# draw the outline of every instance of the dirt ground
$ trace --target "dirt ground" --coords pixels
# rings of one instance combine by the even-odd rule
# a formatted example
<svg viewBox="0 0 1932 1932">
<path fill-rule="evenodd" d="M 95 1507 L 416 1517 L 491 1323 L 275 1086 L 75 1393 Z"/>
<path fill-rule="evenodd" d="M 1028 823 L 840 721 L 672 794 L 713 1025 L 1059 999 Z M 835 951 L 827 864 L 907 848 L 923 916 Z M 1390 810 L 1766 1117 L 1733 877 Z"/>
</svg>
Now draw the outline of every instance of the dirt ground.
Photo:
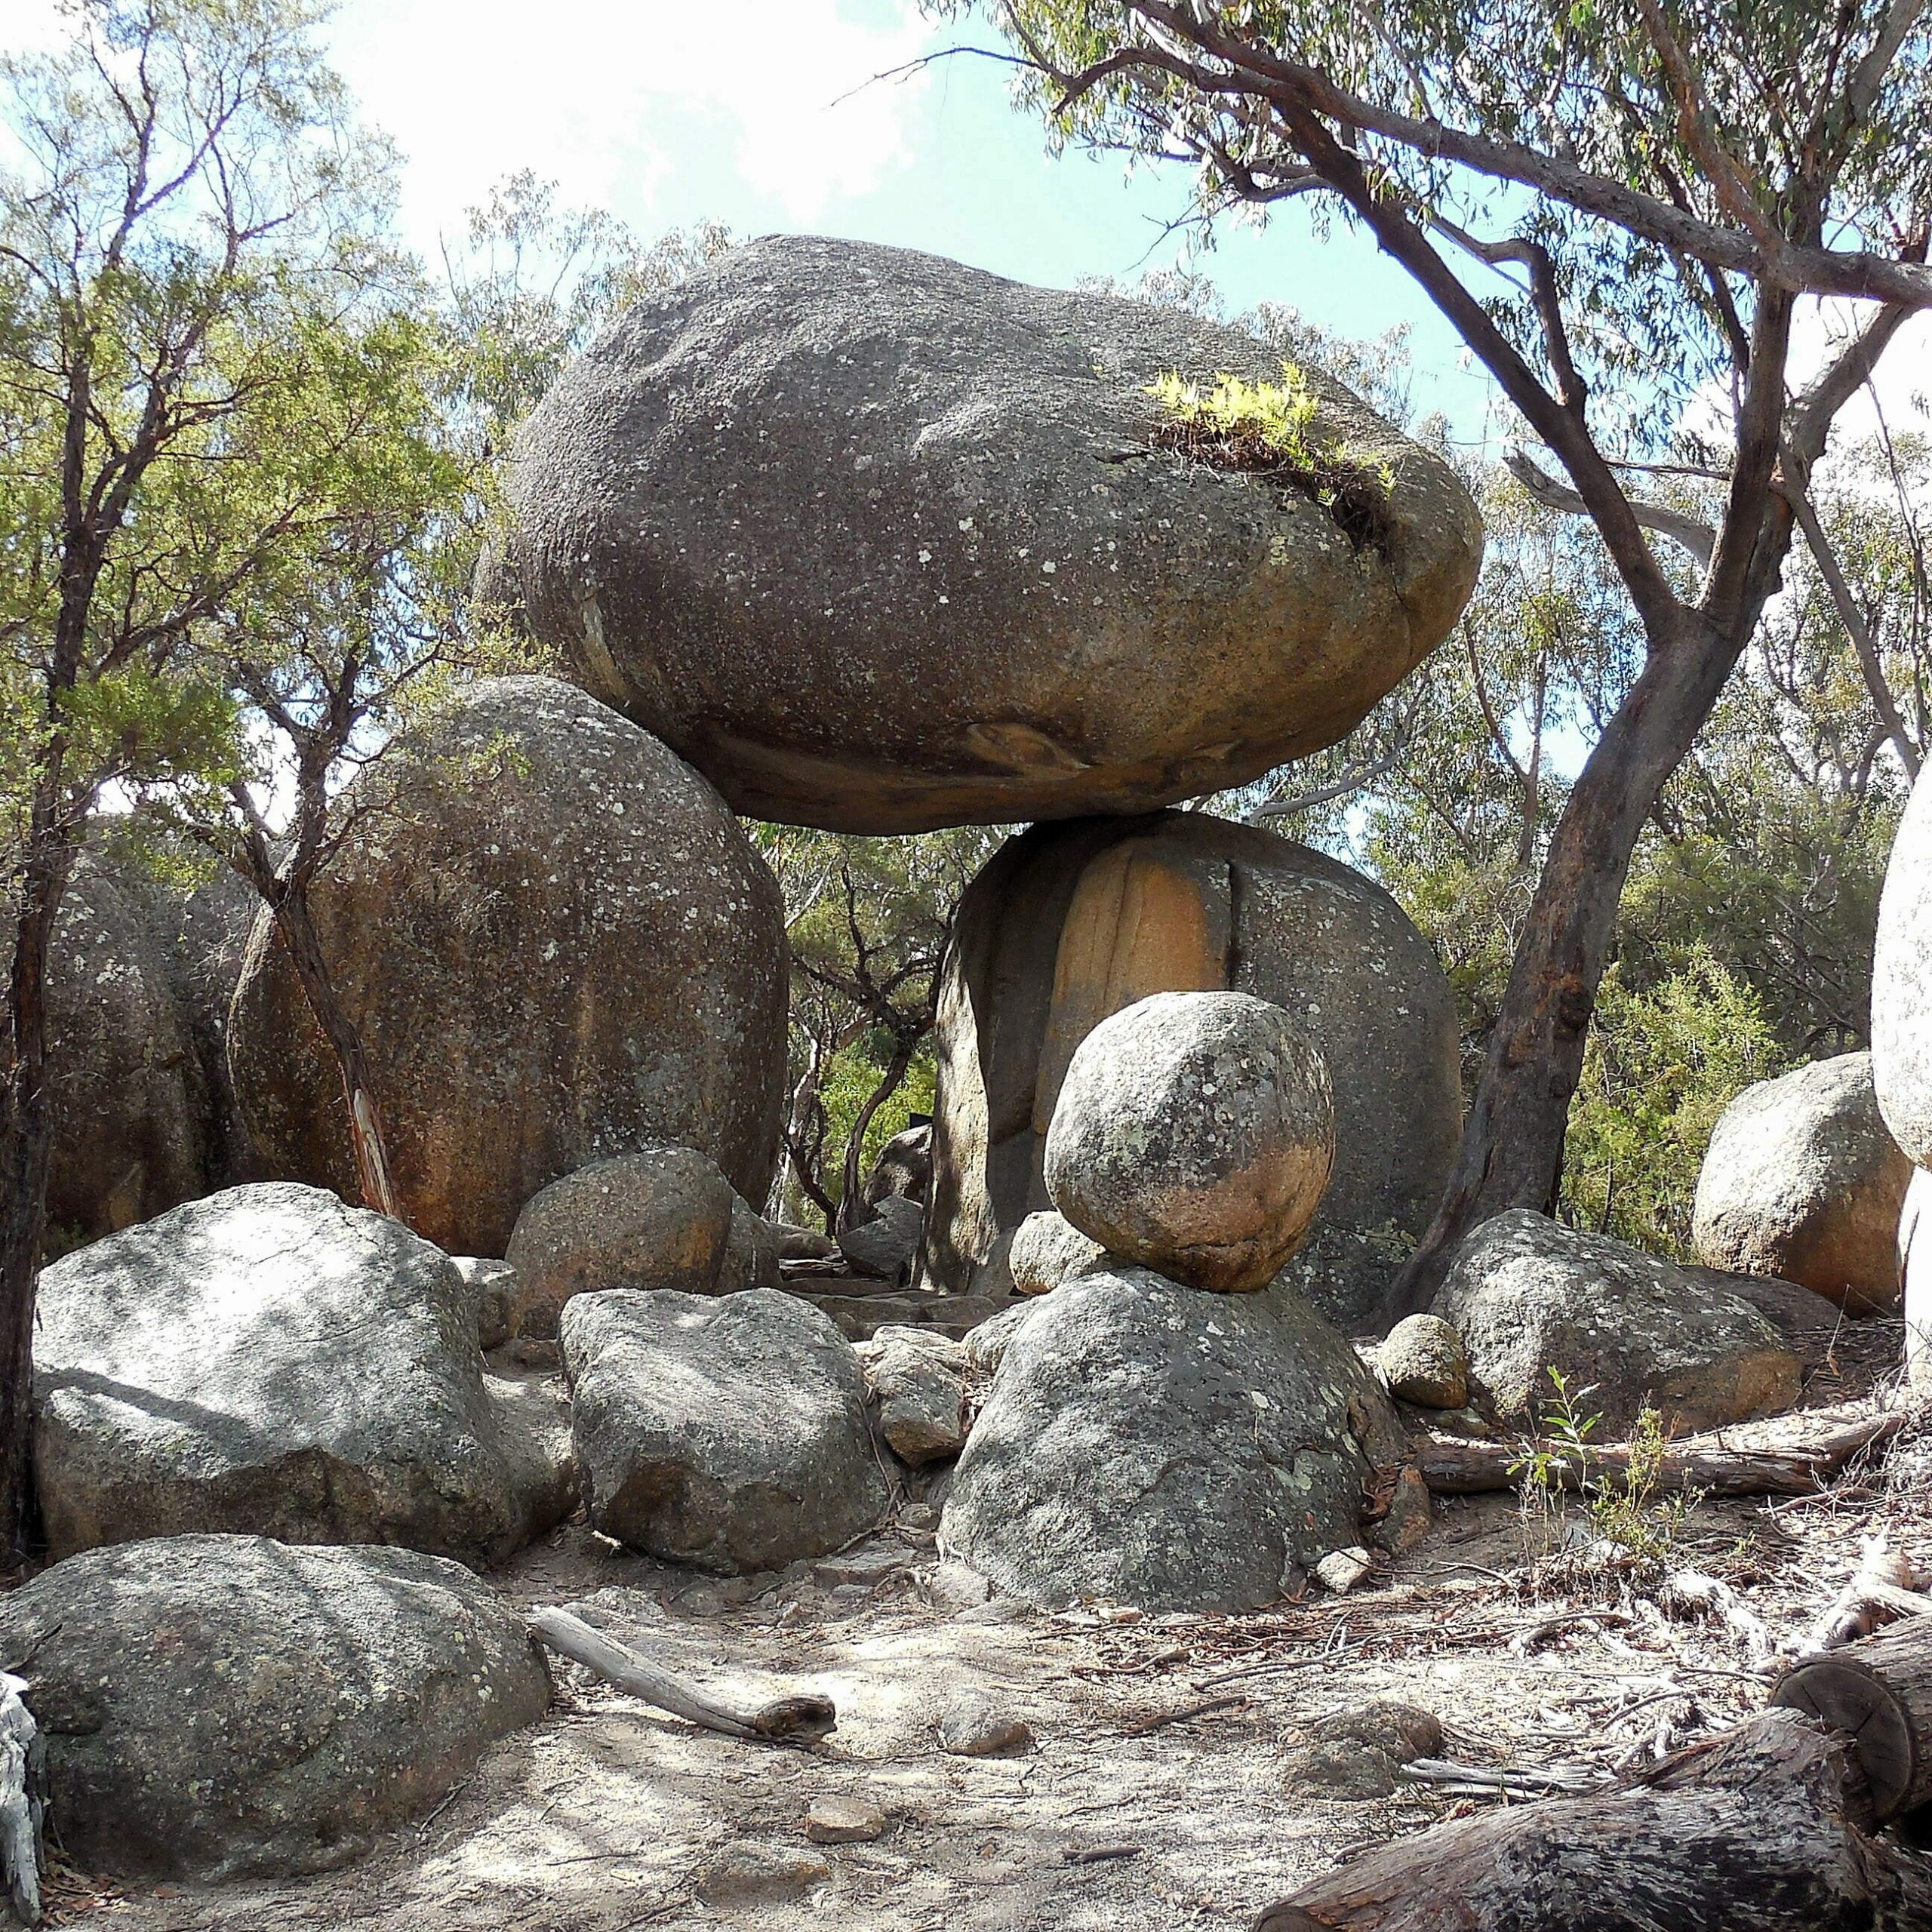
<svg viewBox="0 0 1932 1932">
<path fill-rule="evenodd" d="M 1526 1566 L 1524 1516 L 1509 1496 L 1441 1501 L 1429 1539 L 1358 1590 L 1241 1617 L 1123 1617 L 1103 1610 L 1045 1617 L 1002 1601 L 949 1607 L 931 1531 L 891 1524 L 869 1543 L 758 1597 L 621 1553 L 576 1525 L 496 1577 L 519 1605 L 567 1603 L 677 1672 L 753 1703 L 789 1688 L 823 1690 L 837 1703 L 836 1732 L 812 1751 L 739 1744 L 657 1713 L 565 1664 L 547 1721 L 500 1743 L 441 1810 L 346 1869 L 295 1883 L 122 1888 L 57 1873 L 54 1923 L 120 1932 L 355 1926 L 378 1932 L 621 1932 L 648 1927 L 839 1927 L 851 1932 L 1228 1927 L 1363 1847 L 1501 1798 L 1438 1782 L 1405 1783 L 1391 1796 L 1352 1800 L 1290 1773 L 1305 1725 L 1377 1699 L 1398 1699 L 1436 1713 L 1449 1760 L 1595 1782 L 1752 1712 L 1877 1531 L 1932 1568 L 1932 1427 L 1922 1425 L 1814 1497 L 1700 1503 L 1675 1531 L 1660 1561 L 1635 1574 L 1571 1554 Z M 978 1758 L 943 1752 L 934 1727 L 949 1706 L 974 1694 L 1026 1720 L 1035 1743 L 1022 1755 Z M 1814 1366 L 1813 1403 L 1860 1399 L 1895 1354 L 1897 1324 L 1863 1324 L 1856 1346 Z M 888 1820 L 876 1841 L 820 1847 L 803 1830 L 809 1807 L 829 1796 L 867 1800 Z M 1687 1568 L 1727 1583 L 1746 1614 L 1728 1621 L 1681 1601 L 1660 1580 Z M 1549 1526 L 1533 1518 L 1527 1540 L 1544 1548 Z"/>
</svg>

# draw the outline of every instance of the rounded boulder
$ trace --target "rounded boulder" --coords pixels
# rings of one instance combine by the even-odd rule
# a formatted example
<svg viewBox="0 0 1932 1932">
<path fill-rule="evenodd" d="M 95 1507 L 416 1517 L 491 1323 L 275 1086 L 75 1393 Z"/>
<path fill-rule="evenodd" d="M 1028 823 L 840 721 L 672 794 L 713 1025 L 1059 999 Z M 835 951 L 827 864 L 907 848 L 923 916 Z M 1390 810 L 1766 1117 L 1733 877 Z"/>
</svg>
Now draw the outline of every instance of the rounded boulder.
<svg viewBox="0 0 1932 1932">
<path fill-rule="evenodd" d="M 506 480 L 512 527 L 478 582 L 485 601 L 515 608 L 592 691 L 666 740 L 748 815 L 870 834 L 1145 808 L 1244 781 L 1337 740 L 1445 636 L 1472 588 L 1482 547 L 1480 518 L 1453 471 L 1318 371 L 1301 376 L 1314 405 L 1309 441 L 1367 482 L 1374 503 L 1360 519 L 1338 515 L 1285 474 L 1218 466 L 1164 445 L 1159 379 L 1284 380 L 1280 355 L 1250 336 L 1175 310 L 1101 294 L 1034 288 L 924 254 L 816 236 L 776 236 L 735 250 L 675 288 L 635 304 L 565 371 L 518 436 Z"/>
<path fill-rule="evenodd" d="M 1932 1166 L 1932 772 L 1917 781 L 1894 841 L 1881 896 L 1875 949 L 1871 1007 L 1872 1068 L 1878 1104 L 1893 1137 L 1909 1159 L 1921 1167 Z"/>
<path fill-rule="evenodd" d="M 1223 1292 L 1250 1292 L 1266 1287 L 1303 1238 L 1327 1185 L 1334 1155 L 1334 1116 L 1327 1070 L 1319 1054 L 1281 1008 L 1244 993 L 1155 994 L 1100 1023 L 1074 1051 L 1046 1138 L 1044 1177 L 1054 1204 L 1069 1223 L 1116 1254 L 1188 1285 Z"/>
<path fill-rule="evenodd" d="M 338 810 L 343 843 L 312 891 L 315 927 L 371 1063 L 399 1204 L 411 1226 L 451 1252 L 500 1256 L 524 1204 L 551 1182 L 598 1160 L 666 1143 L 707 1154 L 741 1195 L 762 1199 L 771 1176 L 785 1069 L 787 961 L 781 894 L 769 870 L 712 786 L 651 735 L 571 686 L 546 677 L 481 681 L 358 777 Z M 356 1194 L 340 1079 L 278 938 L 259 927 L 235 1004 L 229 1051 L 237 1094 L 263 1160 L 277 1174 Z"/>
</svg>

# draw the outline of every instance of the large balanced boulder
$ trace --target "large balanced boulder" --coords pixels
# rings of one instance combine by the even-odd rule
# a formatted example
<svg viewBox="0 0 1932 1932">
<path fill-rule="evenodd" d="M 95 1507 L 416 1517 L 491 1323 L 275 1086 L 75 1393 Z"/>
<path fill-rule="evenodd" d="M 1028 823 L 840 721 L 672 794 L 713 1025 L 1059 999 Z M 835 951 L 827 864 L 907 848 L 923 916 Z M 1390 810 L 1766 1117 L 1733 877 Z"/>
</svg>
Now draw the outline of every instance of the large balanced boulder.
<svg viewBox="0 0 1932 1932">
<path fill-rule="evenodd" d="M 158 1534 L 240 1531 L 306 1543 L 394 1543 L 479 1561 L 503 1558 L 567 1514 L 574 1499 L 568 1439 L 547 1433 L 539 1410 L 483 1374 L 475 1298 L 453 1261 L 397 1222 L 294 1183 L 263 1183 L 228 1190 L 91 1244 L 44 1270 L 39 1279 L 35 1346 L 35 1472 L 46 1533 L 55 1555 Z"/>
<path fill-rule="evenodd" d="M 1074 1051 L 1047 1135 L 1044 1167 L 1049 1195 L 1065 1220 L 1114 1254 L 1195 1287 L 1248 1293 L 1266 1286 L 1300 1241 L 1327 1183 L 1334 1154 L 1334 1112 L 1327 1068 L 1282 1008 L 1245 994 L 1223 992 L 1154 994 L 1100 1023 Z"/>
<path fill-rule="evenodd" d="M 137 886 L 123 884 L 100 860 L 88 857 L 77 864 L 56 922 L 47 984 L 54 1138 L 47 1207 L 51 1231 L 60 1245 L 96 1238 L 160 1213 L 206 1191 L 217 1110 L 153 904 Z"/>
<path fill-rule="evenodd" d="M 1198 813 L 1038 826 L 1006 843 L 967 889 L 957 915 L 939 1002 L 934 1194 L 925 1251 L 931 1276 L 954 1292 L 1000 1293 L 1010 1286 L 1009 1243 L 1025 1217 L 1051 1206 L 1044 1175 L 1044 1140 L 1073 1052 L 1099 1022 L 1152 992 L 1226 989 L 1274 1002 L 1294 1018 L 1328 1066 L 1335 1115 L 1335 1158 L 1330 1185 L 1290 1275 L 1321 1310 L 1352 1331 L 1372 1319 L 1393 1273 L 1427 1224 L 1447 1176 L 1461 1125 L 1458 1028 L 1451 987 L 1430 945 L 1383 888 L 1336 860 L 1260 829 Z"/>
<path fill-rule="evenodd" d="M 866 1385 L 854 1349 L 826 1315 L 789 1294 L 759 1288 L 718 1297 L 622 1289 L 575 1297 L 564 1308 L 559 1337 L 574 1397 L 574 1431 L 588 1487 L 592 1523 L 604 1534 L 660 1558 L 722 1573 L 748 1573 L 831 1552 L 866 1529 L 881 1514 L 888 1500 L 866 1420 Z"/>
<path fill-rule="evenodd" d="M 1005 1334 L 992 1382 L 946 1494 L 941 1531 L 952 1549 L 1006 1591 L 1051 1608 L 1089 1596 L 1155 1610 L 1235 1611 L 1277 1601 L 1328 1552 L 1361 1543 L 1361 1512 L 1377 1471 L 1404 1460 L 1404 1441 L 1388 1402 L 1342 1336 L 1291 1289 L 1211 1300 L 1143 1269 L 1121 1266 L 1072 1279 L 1023 1308 Z"/>
<path fill-rule="evenodd" d="M 1932 1167 L 1932 771 L 1916 782 L 1895 840 L 1881 896 L 1875 940 L 1871 1008 L 1873 1072 L 1878 1103 L 1891 1134 L 1910 1160 L 1921 1167 Z"/>
<path fill-rule="evenodd" d="M 1699 1257 L 1712 1268 L 1785 1278 L 1856 1311 L 1889 1309 L 1898 1303 L 1896 1230 L 1912 1167 L 1888 1132 L 1876 1103 L 1870 1054 L 1860 1052 L 1815 1062 L 1743 1090 L 1718 1120 L 1700 1172 L 1693 1214 L 1693 1238 Z"/>
<path fill-rule="evenodd" d="M 517 1219 L 505 1256 L 524 1277 L 529 1300 L 524 1325 L 530 1333 L 554 1337 L 563 1305 L 574 1294 L 618 1287 L 710 1293 L 718 1290 L 731 1241 L 737 1197 L 714 1162 L 691 1149 L 655 1146 L 592 1164 L 550 1184 L 528 1201 Z M 746 1284 L 734 1280 L 721 1284 L 728 1292 Z"/>
<path fill-rule="evenodd" d="M 1654 1408 L 1669 1435 L 1715 1428 L 1789 1407 L 1799 1393 L 1801 1363 L 1764 1316 L 1710 1271 L 1688 1272 L 1607 1237 L 1567 1229 L 1532 1210 L 1510 1210 L 1475 1229 L 1458 1251 L 1433 1309 L 1460 1333 L 1468 1354 L 1470 1388 L 1500 1420 L 1534 1425 L 1558 1404 L 1557 1372 L 1582 1412 L 1599 1415 L 1605 1435 L 1627 1431 L 1645 1408 Z"/>
<path fill-rule="evenodd" d="M 500 1256 L 524 1203 L 550 1182 L 597 1160 L 660 1143 L 694 1147 L 712 1158 L 741 1195 L 763 1199 L 774 1157 L 786 1057 L 786 953 L 780 893 L 772 875 L 712 788 L 656 740 L 571 686 L 543 677 L 485 680 L 359 775 L 337 810 L 344 841 L 312 891 L 321 946 L 368 1051 L 399 1202 L 411 1226 L 452 1252 Z M 281 1175 L 356 1192 L 339 1078 L 278 940 L 260 928 L 235 1003 L 230 1051 L 238 1095 L 264 1159 Z"/>
<path fill-rule="evenodd" d="M 51 1823 L 66 1854 L 91 1872 L 208 1881 L 304 1873 L 338 1866 L 368 1850 L 376 1835 L 424 1812 L 446 1797 L 494 1740 L 541 1717 L 549 1700 L 548 1672 L 516 1615 L 459 1564 L 411 1552 L 373 1548 L 297 1548 L 253 1536 L 189 1536 L 143 1541 L 69 1558 L 0 1601 L 0 1666 L 27 1680 L 26 1700 L 47 1740 Z"/>
<path fill-rule="evenodd" d="M 1471 592 L 1481 550 L 1481 521 L 1454 472 L 1318 371 L 1304 377 L 1315 408 L 1308 440 L 1362 481 L 1353 511 L 1326 507 L 1287 475 L 1225 466 L 1161 446 L 1168 419 L 1149 390 L 1164 374 L 1281 382 L 1279 354 L 1248 336 L 1177 311 L 1108 296 L 1029 288 L 931 256 L 856 242 L 785 235 L 737 249 L 670 291 L 637 303 L 567 370 L 518 435 L 506 485 L 514 525 L 478 586 L 486 601 L 515 607 L 591 690 L 671 743 L 747 815 L 870 834 L 1146 808 L 1243 781 L 1337 740 L 1443 638 Z"/>
<path fill-rule="evenodd" d="M 1906 1358 L 1909 1382 L 1916 1393 L 1932 1394 L 1932 1171 L 1915 1168 L 1902 1212 L 1897 1238 L 1897 1263 L 1901 1284 L 1906 1330 Z"/>
</svg>

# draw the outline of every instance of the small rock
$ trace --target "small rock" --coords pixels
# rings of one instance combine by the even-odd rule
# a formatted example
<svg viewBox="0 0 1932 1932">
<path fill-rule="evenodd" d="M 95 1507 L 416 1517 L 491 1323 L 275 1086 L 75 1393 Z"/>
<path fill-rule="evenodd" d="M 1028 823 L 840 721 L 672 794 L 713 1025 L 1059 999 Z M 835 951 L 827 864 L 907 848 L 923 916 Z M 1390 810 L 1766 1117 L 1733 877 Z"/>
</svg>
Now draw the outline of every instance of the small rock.
<svg viewBox="0 0 1932 1932">
<path fill-rule="evenodd" d="M 1337 1594 L 1344 1594 L 1359 1583 L 1367 1575 L 1372 1563 L 1368 1551 L 1358 1547 L 1330 1552 L 1315 1564 L 1312 1574 L 1326 1588 Z"/>
<path fill-rule="evenodd" d="M 905 1278 L 917 1254 L 924 1223 L 924 1210 L 917 1201 L 903 1195 L 888 1195 L 878 1204 L 876 1217 L 839 1235 L 838 1248 L 856 1272 L 874 1278 L 895 1282 Z"/>
<path fill-rule="evenodd" d="M 928 1502 L 914 1502 L 905 1505 L 900 1512 L 898 1520 L 900 1526 L 907 1530 L 929 1533 L 937 1527 L 940 1512 Z"/>
<path fill-rule="evenodd" d="M 486 1351 L 499 1347 L 515 1336 L 528 1309 L 531 1297 L 521 1272 L 509 1262 L 488 1258 L 460 1257 L 451 1258 L 475 1313 L 479 1348 Z"/>
<path fill-rule="evenodd" d="M 833 1590 L 841 1586 L 859 1586 L 869 1590 L 897 1575 L 908 1567 L 903 1552 L 889 1547 L 878 1547 L 835 1555 L 813 1564 L 811 1580 L 821 1588 Z"/>
<path fill-rule="evenodd" d="M 1432 1520 L 1433 1506 L 1429 1487 L 1420 1469 L 1409 1465 L 1399 1472 L 1389 1511 L 1374 1534 L 1377 1546 L 1391 1556 L 1400 1555 L 1419 1545 L 1426 1537 Z"/>
<path fill-rule="evenodd" d="M 1031 1748 L 1035 1736 L 1026 1721 L 983 1697 L 975 1696 L 959 1700 L 948 1708 L 939 1721 L 936 1732 L 941 1749 L 949 1755 L 975 1757 L 1018 1754 Z"/>
<path fill-rule="evenodd" d="M 1048 1211 L 1029 1214 L 1015 1231 L 1009 1253 L 1008 1266 L 1017 1293 L 1029 1296 L 1048 1293 L 1065 1280 L 1094 1270 L 1104 1263 L 1106 1251 L 1100 1243 L 1075 1228 L 1059 1213 Z"/>
<path fill-rule="evenodd" d="M 1431 1313 L 1413 1315 L 1396 1324 L 1377 1350 L 1377 1361 L 1390 1393 L 1396 1399 L 1438 1410 L 1462 1409 L 1468 1400 L 1468 1358 L 1460 1334 L 1448 1322 Z"/>
<path fill-rule="evenodd" d="M 1440 1724 L 1432 1714 L 1417 1707 L 1396 1703 L 1377 1703 L 1324 1718 L 1307 1727 L 1308 1743 L 1290 1749 L 1284 1756 L 1284 1775 L 1291 1783 L 1319 1790 L 1327 1795 L 1360 1799 L 1387 1797 L 1399 1786 L 1398 1767 L 1417 1758 L 1439 1755 L 1444 1744 Z"/>
<path fill-rule="evenodd" d="M 821 1859 L 789 1848 L 746 1844 L 727 1847 L 702 1866 L 693 1878 L 693 1889 L 700 1900 L 713 1905 L 764 1901 L 780 1902 L 796 1900 L 831 1877 L 830 1867 Z"/>
<path fill-rule="evenodd" d="M 951 1337 L 900 1324 L 880 1327 L 859 1350 L 871 1395 L 876 1404 L 880 1432 L 894 1453 L 915 1468 L 957 1455 L 965 1439 L 963 1345 Z"/>
<path fill-rule="evenodd" d="M 1054 1205 L 1071 1224 L 1121 1257 L 1195 1288 L 1250 1293 L 1266 1287 L 1302 1241 L 1328 1181 L 1336 1148 L 1329 1072 L 1320 1054 L 1281 1007 L 1241 992 L 1157 993 L 1101 1020 L 1075 1049 L 1055 1106 L 1044 1147 L 1044 1183 Z"/>
<path fill-rule="evenodd" d="M 886 1817 L 878 1807 L 864 1801 L 838 1797 L 823 1797 L 813 1802 L 804 1821 L 804 1835 L 813 1844 L 830 1844 L 869 1842 L 881 1838 L 887 1827 Z"/>
<path fill-rule="evenodd" d="M 986 1603 L 992 1595 L 989 1580 L 968 1564 L 955 1559 L 948 1559 L 915 1572 L 915 1580 L 921 1595 L 931 1607 L 944 1612 L 974 1608 Z"/>
</svg>

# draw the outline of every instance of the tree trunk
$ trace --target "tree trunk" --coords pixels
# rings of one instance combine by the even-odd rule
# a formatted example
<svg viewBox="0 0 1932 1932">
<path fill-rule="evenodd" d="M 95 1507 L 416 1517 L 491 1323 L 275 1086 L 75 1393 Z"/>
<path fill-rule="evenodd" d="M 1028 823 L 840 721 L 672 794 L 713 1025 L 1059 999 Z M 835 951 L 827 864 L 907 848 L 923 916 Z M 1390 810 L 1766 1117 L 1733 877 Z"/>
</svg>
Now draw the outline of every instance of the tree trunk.
<svg viewBox="0 0 1932 1932">
<path fill-rule="evenodd" d="M 836 1227 L 827 1229 L 835 1235 L 848 1231 L 855 1225 L 854 1215 L 863 1204 L 860 1172 L 865 1138 L 878 1109 L 903 1083 L 916 1050 L 917 1039 L 903 1032 L 896 1042 L 893 1056 L 879 1082 L 862 1107 L 849 1135 L 842 1162 L 841 1192 L 838 1206 Z"/>
<path fill-rule="evenodd" d="M 1861 1776 L 1847 1758 L 1847 1740 L 1795 1712 L 1774 1709 L 1720 1738 L 1691 1747 L 1641 1780 L 1592 1793 L 1500 1808 L 1383 1846 L 1261 1914 L 1255 1932 L 1906 1932 L 1932 1924 L 1932 1861 L 1872 1835 L 1872 1818 Z"/>
<path fill-rule="evenodd" d="M 1932 1803 L 1932 1614 L 1915 1615 L 1853 1645 L 1802 1662 L 1781 1679 L 1772 1702 L 1817 1718 L 1849 1736 L 1852 1753 L 1865 1779 L 1878 1822 L 1883 1823 Z"/>
<path fill-rule="evenodd" d="M 1743 648 L 1750 626 L 1725 636 L 1694 611 L 1683 612 L 1676 635 L 1653 643 L 1650 660 L 1584 764 L 1552 836 L 1444 1195 L 1417 1249 L 1392 1284 L 1383 1310 L 1385 1326 L 1429 1306 L 1461 1241 L 1474 1226 L 1512 1207 L 1555 1211 L 1569 1107 L 1580 1076 L 1589 1025 L 1616 931 L 1619 905 L 1638 838 L 1663 786 L 1687 755 Z"/>
<path fill-rule="evenodd" d="M 349 1134 L 365 1205 L 398 1220 L 403 1219 L 394 1194 L 379 1106 L 359 1032 L 340 1000 L 310 914 L 305 891 L 292 887 L 278 895 L 272 911 L 312 1014 L 336 1057 L 343 1088 Z"/>
<path fill-rule="evenodd" d="M 74 861 L 72 844 L 61 811 L 60 765 L 57 755 L 52 770 L 40 774 L 27 834 L 9 983 L 5 1100 L 0 1101 L 0 1556 L 11 1566 L 21 1561 L 32 1518 L 32 1341 L 36 1277 L 42 1257 L 55 1122 L 54 1102 L 48 1078 L 49 1038 L 45 994 L 54 928 Z"/>
</svg>

